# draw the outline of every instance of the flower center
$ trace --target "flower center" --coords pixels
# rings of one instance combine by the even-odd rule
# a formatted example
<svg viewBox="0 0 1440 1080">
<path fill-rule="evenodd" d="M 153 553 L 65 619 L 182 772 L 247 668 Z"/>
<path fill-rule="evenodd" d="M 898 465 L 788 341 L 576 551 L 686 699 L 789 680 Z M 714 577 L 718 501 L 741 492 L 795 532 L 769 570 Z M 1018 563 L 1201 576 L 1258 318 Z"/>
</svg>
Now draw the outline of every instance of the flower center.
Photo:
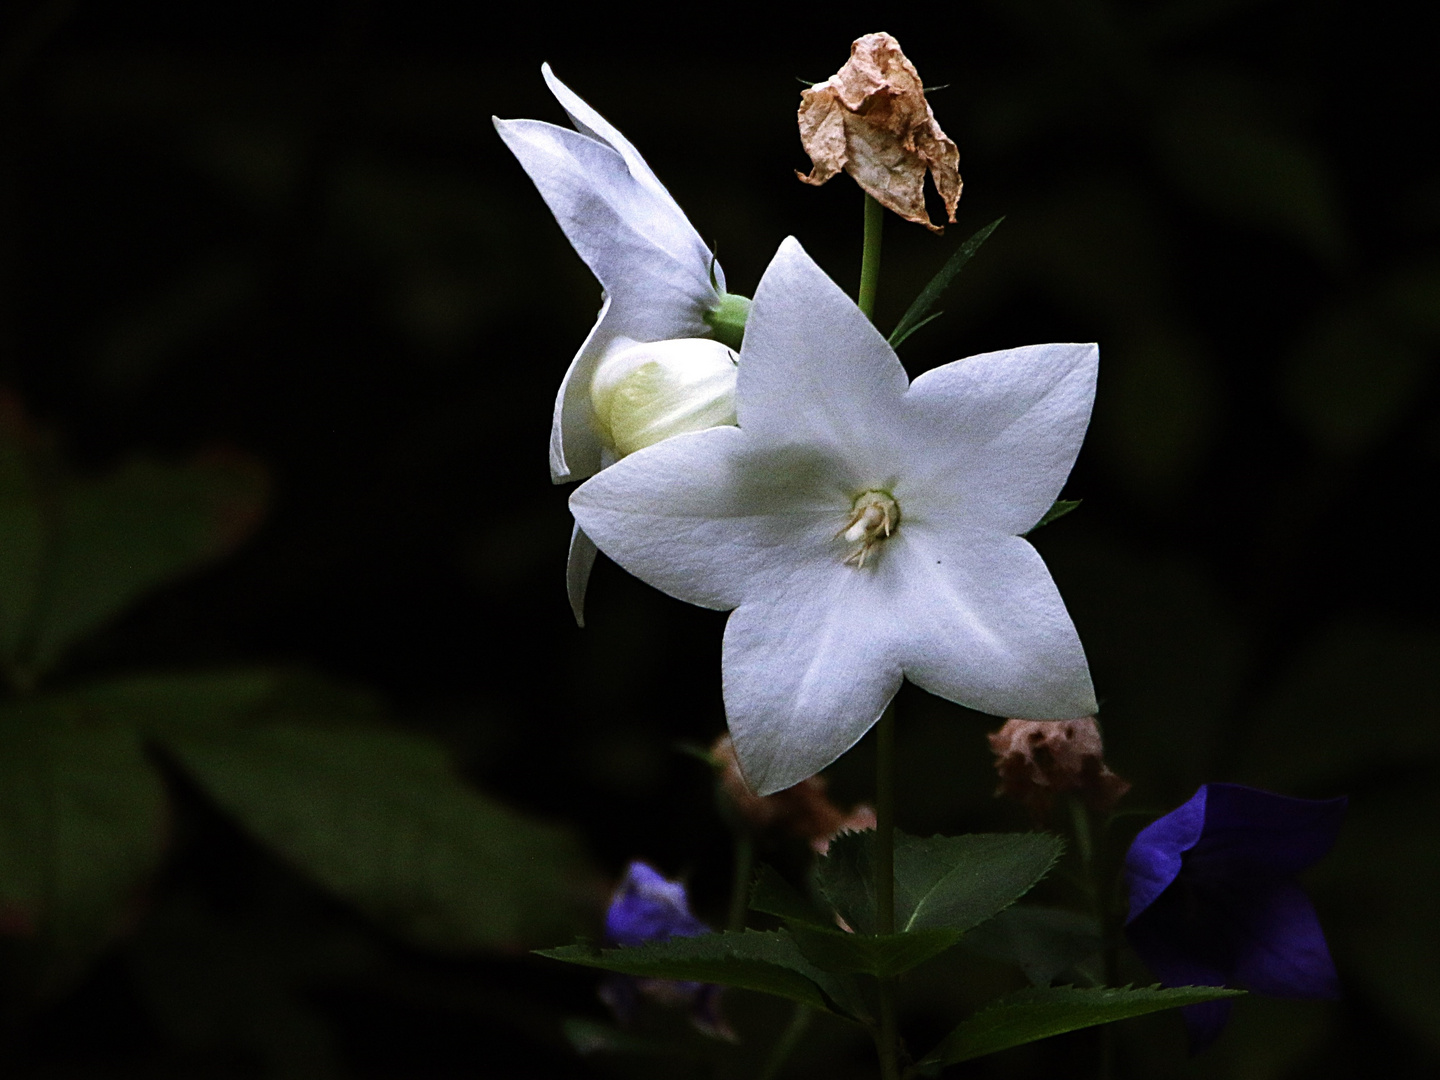
<svg viewBox="0 0 1440 1080">
<path fill-rule="evenodd" d="M 845 541 L 855 546 L 845 560 L 845 565 L 853 565 L 858 569 L 863 567 L 873 548 L 890 536 L 899 524 L 900 510 L 894 498 L 885 491 L 869 490 L 860 494 L 855 500 L 848 524 L 836 535 L 843 537 Z"/>
</svg>

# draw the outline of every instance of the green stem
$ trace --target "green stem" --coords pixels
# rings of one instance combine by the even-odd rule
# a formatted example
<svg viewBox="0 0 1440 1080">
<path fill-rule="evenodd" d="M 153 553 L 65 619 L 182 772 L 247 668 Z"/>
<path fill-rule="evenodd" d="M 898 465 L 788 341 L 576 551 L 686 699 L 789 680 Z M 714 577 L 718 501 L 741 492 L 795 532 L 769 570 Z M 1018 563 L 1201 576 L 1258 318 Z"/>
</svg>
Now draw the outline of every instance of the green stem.
<svg viewBox="0 0 1440 1080">
<path fill-rule="evenodd" d="M 876 726 L 877 752 L 875 868 L 876 928 L 878 935 L 895 934 L 894 875 L 895 764 L 894 758 L 895 708 L 893 702 L 885 710 Z M 898 1076 L 895 983 L 894 977 L 881 977 L 879 981 L 879 1029 L 875 1037 L 883 1080 L 895 1080 Z M 867 254 L 870 249 L 867 228 Z"/>
<path fill-rule="evenodd" d="M 812 1010 L 806 1005 L 797 1003 L 790 1022 L 772 1050 L 756 1080 L 775 1080 L 786 1062 L 809 1026 L 813 1015 Z"/>
<path fill-rule="evenodd" d="M 864 314 L 873 321 L 876 294 L 878 285 L 884 209 L 880 203 L 867 194 L 865 198 L 864 233 L 861 274 L 858 297 L 858 305 Z"/>
<path fill-rule="evenodd" d="M 754 857 L 753 841 L 742 825 L 736 827 L 732 887 L 727 923 L 729 931 L 739 931 L 744 929 L 746 912 L 748 908 Z"/>
</svg>

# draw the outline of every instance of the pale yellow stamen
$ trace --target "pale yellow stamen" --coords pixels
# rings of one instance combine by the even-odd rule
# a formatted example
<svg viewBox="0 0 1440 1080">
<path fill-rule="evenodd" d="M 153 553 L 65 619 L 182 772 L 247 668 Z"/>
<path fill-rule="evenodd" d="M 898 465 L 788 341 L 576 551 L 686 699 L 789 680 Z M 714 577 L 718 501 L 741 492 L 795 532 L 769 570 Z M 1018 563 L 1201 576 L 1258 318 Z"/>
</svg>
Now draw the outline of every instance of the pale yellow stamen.
<svg viewBox="0 0 1440 1080">
<path fill-rule="evenodd" d="M 845 564 L 862 568 L 872 549 L 882 541 L 890 536 L 899 522 L 899 506 L 887 492 L 871 490 L 863 493 L 856 498 L 849 523 L 836 535 L 849 543 L 859 545 L 845 560 Z"/>
</svg>

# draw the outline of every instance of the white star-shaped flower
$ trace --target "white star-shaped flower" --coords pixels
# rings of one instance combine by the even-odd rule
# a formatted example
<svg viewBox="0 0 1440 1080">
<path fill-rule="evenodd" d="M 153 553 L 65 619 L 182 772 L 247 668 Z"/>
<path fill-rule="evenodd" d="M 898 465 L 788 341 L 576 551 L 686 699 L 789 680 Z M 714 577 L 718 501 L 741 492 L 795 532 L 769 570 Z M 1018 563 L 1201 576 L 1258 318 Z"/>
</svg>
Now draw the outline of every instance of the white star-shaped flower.
<svg viewBox="0 0 1440 1080">
<path fill-rule="evenodd" d="M 632 573 L 677 598 L 713 609 L 732 609 L 723 642 L 723 690 L 728 722 L 743 770 L 758 794 L 774 793 L 818 772 L 850 747 L 874 724 L 905 678 L 947 699 L 998 716 L 1062 720 L 1095 713 L 1096 704 L 1084 652 L 1058 591 L 1036 550 L 1023 538 L 1056 499 L 1080 449 L 1093 401 L 1098 353 L 1091 344 L 1040 345 L 978 355 L 934 369 L 910 383 L 895 353 L 871 323 L 792 238 L 783 243 L 757 289 L 740 358 L 737 395 L 738 425 L 680 435 L 630 455 L 576 489 L 569 503 L 578 523 L 608 555 Z"/>
<path fill-rule="evenodd" d="M 617 449 L 607 417 L 597 417 L 594 382 L 603 361 L 618 358 L 621 375 L 656 358 L 635 345 L 714 337 L 708 318 L 726 301 L 724 273 L 681 209 L 629 141 L 557 78 L 546 63 L 542 75 L 578 130 L 539 121 L 493 119 L 497 130 L 536 185 L 569 240 L 603 286 L 603 302 L 597 321 L 569 366 L 556 397 L 550 444 L 550 469 L 556 483 L 593 476 L 627 450 L 623 436 Z M 727 395 L 734 378 L 727 355 L 717 342 L 705 341 L 670 350 L 667 361 L 681 384 L 713 386 L 718 380 Z M 595 556 L 594 546 L 577 527 L 572 536 L 568 576 L 569 595 L 578 621 L 582 616 L 584 591 Z M 715 421 L 713 401 L 685 413 L 686 399 L 662 418 L 688 431 Z M 676 396 L 673 379 L 650 394 Z M 653 438 L 654 417 L 646 416 L 644 438 Z"/>
</svg>

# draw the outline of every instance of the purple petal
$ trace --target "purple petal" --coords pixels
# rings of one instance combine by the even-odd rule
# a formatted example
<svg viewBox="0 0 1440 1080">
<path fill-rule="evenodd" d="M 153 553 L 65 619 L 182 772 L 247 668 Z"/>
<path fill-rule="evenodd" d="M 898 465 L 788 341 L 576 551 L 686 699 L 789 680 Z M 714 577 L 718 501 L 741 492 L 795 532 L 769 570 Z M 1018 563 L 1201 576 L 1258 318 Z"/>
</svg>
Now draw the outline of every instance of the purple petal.
<svg viewBox="0 0 1440 1080">
<path fill-rule="evenodd" d="M 1331 999 L 1339 998 L 1339 981 L 1315 909 L 1299 885 L 1292 882 L 1277 882 L 1249 897 L 1245 903 L 1230 905 L 1238 943 L 1234 980 L 1251 990 L 1272 997 Z"/>
<path fill-rule="evenodd" d="M 643 862 L 633 861 L 613 895 L 606 919 L 606 936 L 609 941 L 619 946 L 633 946 L 675 937 L 696 936 L 710 932 L 709 928 L 691 913 L 683 884 L 671 881 Z"/>
<path fill-rule="evenodd" d="M 1347 802 L 1344 797 L 1330 800 L 1308 800 L 1291 798 L 1240 785 L 1216 783 L 1208 785 L 1203 834 L 1185 860 L 1187 875 L 1289 877 L 1316 862 L 1334 846 Z"/>
<path fill-rule="evenodd" d="M 1204 785 L 1186 803 L 1152 823 L 1137 835 L 1126 856 L 1125 872 L 1129 901 L 1127 924 L 1132 923 L 1151 906 L 1180 874 L 1183 854 L 1197 843 L 1201 837 L 1206 815 L 1206 798 L 1208 785 Z"/>
</svg>

